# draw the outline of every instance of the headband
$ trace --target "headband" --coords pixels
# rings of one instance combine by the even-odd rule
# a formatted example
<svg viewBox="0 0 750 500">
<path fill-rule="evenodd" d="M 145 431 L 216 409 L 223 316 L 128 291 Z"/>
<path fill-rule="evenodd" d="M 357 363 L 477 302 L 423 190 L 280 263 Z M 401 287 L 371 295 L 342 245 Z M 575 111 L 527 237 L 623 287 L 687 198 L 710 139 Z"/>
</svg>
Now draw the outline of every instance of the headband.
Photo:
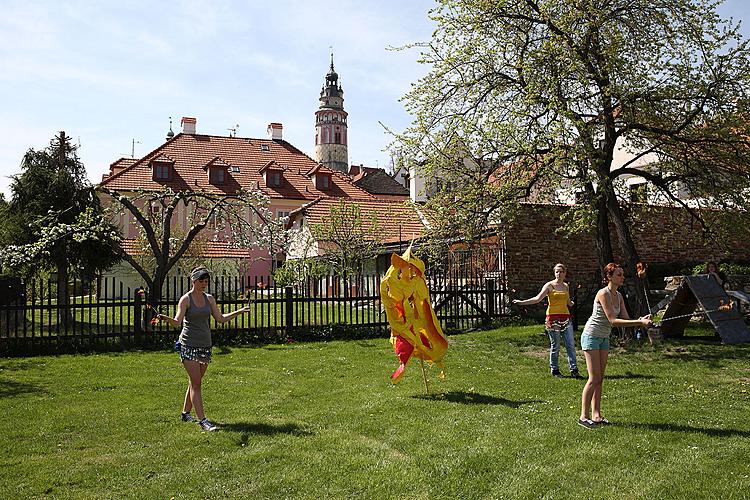
<svg viewBox="0 0 750 500">
<path fill-rule="evenodd" d="M 191 273 L 191 280 L 195 281 L 210 277 L 209 276 L 209 271 L 204 268 L 200 268 L 195 270 Z"/>
</svg>

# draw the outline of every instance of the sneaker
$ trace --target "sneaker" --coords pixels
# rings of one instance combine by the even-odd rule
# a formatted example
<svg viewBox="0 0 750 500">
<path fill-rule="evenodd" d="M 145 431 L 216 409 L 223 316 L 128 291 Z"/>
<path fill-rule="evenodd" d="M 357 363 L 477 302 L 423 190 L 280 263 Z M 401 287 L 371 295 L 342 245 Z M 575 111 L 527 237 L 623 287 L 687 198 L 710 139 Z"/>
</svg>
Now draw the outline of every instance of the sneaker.
<svg viewBox="0 0 750 500">
<path fill-rule="evenodd" d="M 558 370 L 552 370 L 551 372 L 552 376 L 559 378 L 561 378 L 563 377 L 560 371 Z"/>
<path fill-rule="evenodd" d="M 571 371 L 571 375 L 570 376 L 575 379 L 580 380 L 584 379 L 584 378 L 579 372 L 576 368 L 575 370 Z"/>
<path fill-rule="evenodd" d="M 214 431 L 218 430 L 218 427 L 214 424 L 210 422 L 207 418 L 201 419 L 198 423 L 203 430 L 208 431 Z"/>
<path fill-rule="evenodd" d="M 184 412 L 182 412 L 181 415 L 181 420 L 184 422 L 192 422 L 196 421 L 195 418 L 192 417 L 190 413 Z"/>
<path fill-rule="evenodd" d="M 579 419 L 577 424 L 587 429 L 594 429 L 597 427 L 597 423 L 589 419 Z"/>
</svg>

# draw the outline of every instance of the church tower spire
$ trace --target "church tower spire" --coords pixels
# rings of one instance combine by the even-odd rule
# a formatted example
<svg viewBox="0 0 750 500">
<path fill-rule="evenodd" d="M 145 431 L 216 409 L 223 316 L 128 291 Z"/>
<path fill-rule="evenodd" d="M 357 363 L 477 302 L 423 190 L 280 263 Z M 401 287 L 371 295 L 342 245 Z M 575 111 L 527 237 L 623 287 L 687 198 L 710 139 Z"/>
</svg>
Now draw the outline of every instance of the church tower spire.
<svg viewBox="0 0 750 500">
<path fill-rule="evenodd" d="M 333 53 L 331 59 L 330 69 L 325 78 L 325 84 L 322 88 L 319 99 L 320 103 L 319 108 L 316 112 L 315 156 L 316 161 L 332 169 L 347 172 L 349 167 L 348 160 L 347 115 L 343 107 L 343 91 L 339 81 L 339 77 L 334 68 Z"/>
</svg>

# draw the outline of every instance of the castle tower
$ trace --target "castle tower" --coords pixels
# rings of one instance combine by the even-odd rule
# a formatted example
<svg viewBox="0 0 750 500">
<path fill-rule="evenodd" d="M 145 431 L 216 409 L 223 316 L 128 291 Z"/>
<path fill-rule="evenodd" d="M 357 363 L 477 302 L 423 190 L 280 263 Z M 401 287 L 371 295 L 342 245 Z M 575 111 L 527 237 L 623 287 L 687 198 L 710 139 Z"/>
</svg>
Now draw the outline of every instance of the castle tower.
<svg viewBox="0 0 750 500">
<path fill-rule="evenodd" d="M 338 81 L 338 74 L 334 71 L 333 54 L 331 54 L 331 61 L 330 70 L 326 76 L 325 84 L 321 91 L 319 100 L 321 104 L 316 112 L 315 160 L 330 168 L 344 172 L 348 172 L 347 119 L 347 115 L 343 107 L 343 91 Z"/>
</svg>

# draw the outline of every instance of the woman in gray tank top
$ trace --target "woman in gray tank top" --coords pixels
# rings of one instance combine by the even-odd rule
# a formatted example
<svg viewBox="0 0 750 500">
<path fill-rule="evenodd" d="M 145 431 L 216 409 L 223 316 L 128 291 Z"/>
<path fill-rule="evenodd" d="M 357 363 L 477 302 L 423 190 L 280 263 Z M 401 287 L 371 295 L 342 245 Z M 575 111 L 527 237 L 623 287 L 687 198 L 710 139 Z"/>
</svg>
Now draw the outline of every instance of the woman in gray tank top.
<svg viewBox="0 0 750 500">
<path fill-rule="evenodd" d="M 585 428 L 594 428 L 599 425 L 604 425 L 609 423 L 601 414 L 601 400 L 602 384 L 608 358 L 609 348 L 609 338 L 613 327 L 648 326 L 651 322 L 650 315 L 644 316 L 636 320 L 631 320 L 625 307 L 623 297 L 617 290 L 624 282 L 624 270 L 618 265 L 610 262 L 603 270 L 603 275 L 606 286 L 598 291 L 594 300 L 593 311 L 582 332 L 581 343 L 587 365 L 588 375 L 588 380 L 583 390 L 581 414 L 578 423 Z"/>
<path fill-rule="evenodd" d="M 211 358 L 211 346 L 210 316 L 218 323 L 225 323 L 238 315 L 249 311 L 247 306 L 224 315 L 219 309 L 213 296 L 205 292 L 209 283 L 209 271 L 204 267 L 197 267 L 191 271 L 192 289 L 181 297 L 178 304 L 176 317 L 172 318 L 162 314 L 157 314 L 157 319 L 165 321 L 172 326 L 182 328 L 179 338 L 180 357 L 189 379 L 181 417 L 182 421 L 191 422 L 196 420 L 191 415 L 191 411 L 194 407 L 199 425 L 205 430 L 210 431 L 217 430 L 216 426 L 205 417 L 201 392 L 201 382 Z"/>
</svg>

